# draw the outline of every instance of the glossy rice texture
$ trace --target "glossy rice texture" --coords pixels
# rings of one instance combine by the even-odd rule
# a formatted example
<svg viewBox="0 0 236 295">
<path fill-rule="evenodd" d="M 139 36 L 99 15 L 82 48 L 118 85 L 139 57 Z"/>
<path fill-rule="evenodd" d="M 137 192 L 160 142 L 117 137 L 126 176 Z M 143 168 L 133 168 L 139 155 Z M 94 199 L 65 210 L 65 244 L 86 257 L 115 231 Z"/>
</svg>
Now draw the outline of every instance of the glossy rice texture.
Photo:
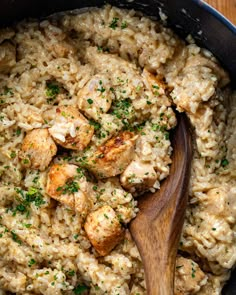
<svg viewBox="0 0 236 295">
<path fill-rule="evenodd" d="M 176 264 L 175 294 L 221 294 L 222 287 L 229 277 L 236 260 L 236 132 L 236 96 L 229 90 L 229 77 L 210 52 L 198 47 L 189 36 L 186 41 L 181 40 L 169 29 L 137 12 L 122 10 L 109 6 L 81 13 L 77 11 L 53 16 L 43 21 L 24 21 L 11 28 L 1 29 L 0 34 L 0 282 L 1 294 L 86 294 L 137 295 L 146 294 L 144 274 L 141 258 L 127 228 L 128 224 L 138 213 L 136 197 L 146 191 L 153 192 L 159 188 L 162 180 L 168 176 L 172 150 L 168 132 L 176 126 L 174 108 L 187 114 L 193 126 L 193 139 L 194 151 L 189 192 L 189 201 Z"/>
</svg>

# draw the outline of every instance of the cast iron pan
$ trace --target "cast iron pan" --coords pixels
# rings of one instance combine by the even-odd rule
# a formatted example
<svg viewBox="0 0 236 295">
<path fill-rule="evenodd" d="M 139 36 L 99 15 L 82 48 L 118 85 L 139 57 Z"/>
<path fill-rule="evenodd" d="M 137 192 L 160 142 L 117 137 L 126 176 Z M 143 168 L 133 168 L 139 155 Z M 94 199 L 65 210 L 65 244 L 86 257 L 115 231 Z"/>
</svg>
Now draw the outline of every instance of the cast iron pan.
<svg viewBox="0 0 236 295">
<path fill-rule="evenodd" d="M 236 88 L 236 27 L 215 10 L 206 4 L 199 0 L 110 0 L 108 1 L 98 0 L 20 0 L 0 0 L 0 26 L 4 26 L 27 17 L 43 17 L 55 12 L 68 10 L 78 8 L 97 6 L 101 6 L 107 3 L 117 6 L 141 11 L 147 15 L 159 18 L 159 7 L 168 17 L 168 25 L 172 27 L 182 38 L 189 34 L 193 36 L 199 45 L 208 49 L 215 55 L 224 67 L 230 74 L 232 82 L 232 87 Z M 236 295 L 236 271 L 232 274 L 231 279 L 223 291 L 222 295 Z"/>
</svg>

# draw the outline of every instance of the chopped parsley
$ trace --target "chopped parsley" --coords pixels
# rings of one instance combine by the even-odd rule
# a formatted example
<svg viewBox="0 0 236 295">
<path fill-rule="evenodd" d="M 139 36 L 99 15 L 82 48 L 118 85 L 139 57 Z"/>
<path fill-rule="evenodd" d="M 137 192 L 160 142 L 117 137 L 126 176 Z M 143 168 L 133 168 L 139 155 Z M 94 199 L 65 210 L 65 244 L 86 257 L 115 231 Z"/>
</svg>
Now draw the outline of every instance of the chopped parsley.
<svg viewBox="0 0 236 295">
<path fill-rule="evenodd" d="M 13 211 L 13 216 L 15 216 L 17 212 L 23 213 L 27 212 L 27 207 L 26 206 L 22 204 L 18 204 Z"/>
<path fill-rule="evenodd" d="M 43 198 L 43 196 L 39 191 L 37 188 L 31 187 L 30 187 L 27 194 L 26 195 L 26 201 L 29 203 L 34 203 L 37 208 L 38 206 L 38 208 L 42 205 L 46 203 Z"/>
<path fill-rule="evenodd" d="M 23 164 L 29 164 L 29 159 L 23 159 L 22 163 L 23 161 Z"/>
<path fill-rule="evenodd" d="M 136 88 L 136 90 L 138 93 L 141 89 L 141 86 L 139 84 Z"/>
<path fill-rule="evenodd" d="M 30 259 L 29 263 L 28 261 L 28 266 L 30 267 L 34 265 L 36 262 L 34 259 Z"/>
<path fill-rule="evenodd" d="M 115 102 L 113 106 L 112 115 L 115 115 L 118 119 L 127 118 L 132 112 L 132 104 L 130 98 L 126 98 L 122 100 L 120 100 Z"/>
<path fill-rule="evenodd" d="M 99 46 L 97 46 L 97 50 L 100 52 L 103 52 L 103 47 Z"/>
<path fill-rule="evenodd" d="M 94 126 L 95 131 L 99 130 L 100 128 L 101 130 L 101 124 L 93 120 L 89 120 L 89 124 L 93 126 Z"/>
<path fill-rule="evenodd" d="M 20 136 L 21 132 L 21 129 L 18 128 L 16 131 L 16 135 L 19 136 Z"/>
<path fill-rule="evenodd" d="M 109 24 L 109 27 L 113 29 L 114 31 L 118 26 L 119 18 L 115 17 L 111 20 L 113 21 Z M 127 22 L 125 21 L 123 21 L 120 26 L 120 27 L 122 30 L 126 28 L 127 28 Z"/>
<path fill-rule="evenodd" d="M 32 181 L 34 184 L 37 184 L 39 179 L 39 176 L 35 176 Z"/>
<path fill-rule="evenodd" d="M 61 192 L 61 194 L 72 194 L 76 192 L 78 192 L 79 188 L 79 184 L 77 182 L 73 181 L 68 181 L 65 185 L 57 188 L 56 190 L 57 192 Z"/>
<path fill-rule="evenodd" d="M 75 271 L 74 270 L 70 270 L 67 272 L 68 276 L 74 276 L 75 275 Z"/>
<path fill-rule="evenodd" d="M 12 151 L 10 155 L 10 156 L 12 159 L 16 157 L 16 152 Z"/>
<path fill-rule="evenodd" d="M 99 52 L 110 52 L 110 49 L 108 47 L 104 48 L 100 46 L 97 46 L 98 53 Z"/>
<path fill-rule="evenodd" d="M 38 208 L 42 207 L 40 206 L 46 203 L 43 198 L 43 196 L 37 188 L 32 187 L 31 186 L 27 192 L 26 192 L 18 188 L 15 189 L 20 198 L 16 198 L 16 200 L 20 203 L 15 206 L 16 207 L 11 209 L 13 216 L 15 216 L 18 212 L 22 214 L 26 213 L 27 217 L 29 214 L 29 208 L 32 203 Z M 25 227 L 30 227 L 31 225 L 26 226 L 25 224 Z"/>
<path fill-rule="evenodd" d="M 46 95 L 48 99 L 47 100 L 48 103 L 50 103 L 57 98 L 55 97 L 60 93 L 60 89 L 58 85 L 54 83 L 48 82 L 50 83 L 47 83 L 46 91 Z"/>
<path fill-rule="evenodd" d="M 98 188 L 95 184 L 93 187 L 94 192 L 95 191 L 99 190 L 98 189 Z"/>
<path fill-rule="evenodd" d="M 152 87 L 154 90 L 154 94 L 155 96 L 159 96 L 159 91 L 158 93 L 159 86 L 157 85 L 152 85 Z"/>
<path fill-rule="evenodd" d="M 12 88 L 10 88 L 6 86 L 5 88 L 4 86 L 4 95 L 13 95 L 14 94 L 12 90 Z"/>
<path fill-rule="evenodd" d="M 169 140 L 169 133 L 165 133 L 165 139 L 168 140 Z"/>
<path fill-rule="evenodd" d="M 153 131 L 157 131 L 160 130 L 160 125 L 158 124 L 152 124 L 152 127 L 151 127 Z"/>
<path fill-rule="evenodd" d="M 192 278 L 195 278 L 196 269 L 194 267 L 195 265 L 192 261 L 191 265 L 192 263 L 192 275 L 191 273 Z"/>
<path fill-rule="evenodd" d="M 59 94 L 60 90 L 58 85 L 54 83 L 47 83 L 46 93 L 47 97 L 53 97 Z"/>
<path fill-rule="evenodd" d="M 74 291 L 74 294 L 79 295 L 77 294 L 81 294 L 85 291 L 89 289 L 89 287 L 85 285 L 77 285 L 79 286 L 75 287 L 73 291 Z"/>
<path fill-rule="evenodd" d="M 102 80 L 99 81 L 99 87 L 101 88 L 97 88 L 97 92 L 98 91 L 102 93 L 105 92 L 106 89 L 104 88 L 102 84 Z"/>
<path fill-rule="evenodd" d="M 221 160 L 221 166 L 225 168 L 229 163 L 229 161 L 225 158 Z"/>
<path fill-rule="evenodd" d="M 10 232 L 13 240 L 14 241 L 20 245 L 22 244 L 22 243 L 17 234 L 13 231 Z"/>
<path fill-rule="evenodd" d="M 125 20 L 123 23 L 122 21 L 121 28 L 122 29 L 128 28 L 127 27 L 127 22 Z"/>
<path fill-rule="evenodd" d="M 115 17 L 112 19 L 112 21 L 109 26 L 111 28 L 114 30 L 118 27 L 118 24 L 119 18 Z"/>
<path fill-rule="evenodd" d="M 78 174 L 79 179 L 85 176 L 85 172 L 83 168 L 78 167 L 76 170 Z"/>
<path fill-rule="evenodd" d="M 156 123 L 152 124 L 151 128 L 152 128 L 153 131 L 158 131 L 165 132 L 167 128 L 167 126 L 165 125 L 154 124 Z"/>
<path fill-rule="evenodd" d="M 93 100 L 90 98 L 87 99 L 88 104 L 91 104 L 89 105 L 93 104 Z"/>
<path fill-rule="evenodd" d="M 29 228 L 33 225 L 31 224 L 23 224 L 24 227 Z"/>
</svg>

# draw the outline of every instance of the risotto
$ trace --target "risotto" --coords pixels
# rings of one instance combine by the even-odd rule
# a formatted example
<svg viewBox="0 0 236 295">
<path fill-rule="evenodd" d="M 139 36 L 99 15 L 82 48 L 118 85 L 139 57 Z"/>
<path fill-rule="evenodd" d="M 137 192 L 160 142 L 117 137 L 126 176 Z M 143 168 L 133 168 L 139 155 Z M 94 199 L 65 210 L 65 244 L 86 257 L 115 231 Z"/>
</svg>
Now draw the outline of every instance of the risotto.
<svg viewBox="0 0 236 295">
<path fill-rule="evenodd" d="M 0 34 L 0 259 L 0 294 L 86 294 L 137 295 L 146 294 L 144 274 L 141 258 L 126 226 L 138 213 L 136 197 L 146 191 L 154 192 L 159 189 L 162 180 L 168 176 L 172 150 L 168 132 L 177 125 L 174 109 L 187 114 L 194 128 L 194 152 L 189 193 L 189 201 L 176 264 L 175 283 L 175 294 L 220 294 L 223 286 L 236 262 L 236 95 L 230 91 L 228 75 L 220 66 L 211 53 L 198 47 L 189 36 L 187 43 L 181 40 L 169 29 L 137 12 L 118 9 L 107 5 L 101 9 L 94 9 L 81 13 L 77 11 L 53 16 L 41 21 L 24 21 L 11 28 L 1 29 Z"/>
</svg>

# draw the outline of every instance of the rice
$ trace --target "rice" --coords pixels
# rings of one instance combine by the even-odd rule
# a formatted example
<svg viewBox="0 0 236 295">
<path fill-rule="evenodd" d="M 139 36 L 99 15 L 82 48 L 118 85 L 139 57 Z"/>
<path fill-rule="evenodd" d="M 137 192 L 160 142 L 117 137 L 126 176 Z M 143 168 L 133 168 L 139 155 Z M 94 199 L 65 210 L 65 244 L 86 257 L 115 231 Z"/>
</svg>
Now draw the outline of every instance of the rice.
<svg viewBox="0 0 236 295">
<path fill-rule="evenodd" d="M 11 28 L 1 29 L 0 34 L 0 252 L 0 294 L 35 294 L 146 294 L 144 272 L 140 256 L 126 226 L 138 213 L 136 196 L 147 191 L 154 192 L 159 189 L 162 180 L 168 176 L 172 150 L 168 133 L 177 124 L 173 107 L 187 114 L 194 128 L 194 151 L 189 192 L 189 201 L 176 264 L 175 294 L 221 294 L 222 287 L 229 278 L 236 261 L 236 173 L 236 138 L 235 134 L 236 96 L 229 88 L 229 78 L 212 54 L 196 45 L 193 41 L 186 43 L 178 38 L 171 30 L 137 12 L 118 9 L 107 5 L 101 9 L 93 9 L 83 13 L 73 12 L 53 16 L 43 21 L 24 21 Z M 107 225 L 111 219 L 111 228 Z"/>
</svg>

